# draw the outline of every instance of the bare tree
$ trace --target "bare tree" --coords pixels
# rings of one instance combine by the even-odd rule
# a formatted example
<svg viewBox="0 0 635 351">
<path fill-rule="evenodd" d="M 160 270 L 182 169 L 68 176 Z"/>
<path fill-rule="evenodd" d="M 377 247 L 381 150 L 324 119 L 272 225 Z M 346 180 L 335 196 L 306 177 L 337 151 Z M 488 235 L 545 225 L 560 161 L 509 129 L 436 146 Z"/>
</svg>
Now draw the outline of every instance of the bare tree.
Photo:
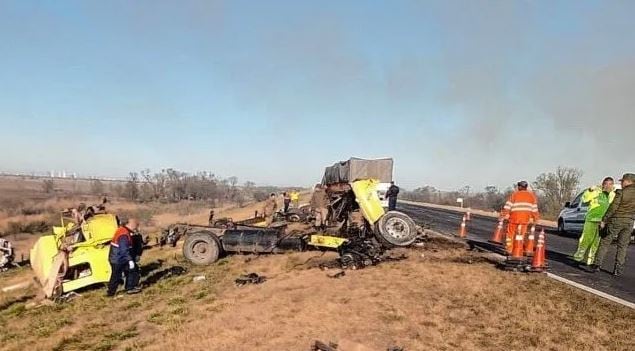
<svg viewBox="0 0 635 351">
<path fill-rule="evenodd" d="M 583 172 L 578 169 L 559 166 L 555 172 L 542 173 L 538 176 L 533 184 L 534 188 L 539 191 L 543 201 L 539 202 L 542 212 L 549 217 L 554 217 L 562 207 L 566 201 L 570 200 L 578 189 Z"/>
<path fill-rule="evenodd" d="M 111 193 L 118 197 L 125 197 L 125 188 L 122 184 L 118 183 L 112 183 L 109 185 L 109 189 L 110 193 Z"/>
<path fill-rule="evenodd" d="M 91 181 L 90 185 L 91 193 L 94 195 L 102 195 L 104 192 L 104 185 L 99 179 L 95 179 Z"/>
<path fill-rule="evenodd" d="M 55 185 L 54 181 L 51 179 L 46 179 L 48 180 L 44 180 L 42 184 L 42 191 L 48 194 L 52 193 L 54 191 Z"/>
<path fill-rule="evenodd" d="M 145 188 L 145 192 L 149 198 L 153 199 L 166 198 L 166 189 L 167 175 L 165 170 L 163 170 L 159 173 L 152 174 L 148 168 L 139 172 L 144 181 Z"/>
<path fill-rule="evenodd" d="M 130 172 L 129 175 L 127 183 L 126 181 L 125 189 L 124 193 L 126 198 L 130 200 L 137 200 L 139 196 L 139 185 L 138 187 L 139 178 L 138 173 L 134 172 Z"/>
<path fill-rule="evenodd" d="M 483 190 L 485 190 L 484 199 L 485 205 L 488 209 L 498 211 L 503 207 L 506 200 L 505 194 L 502 194 L 496 186 L 488 186 Z"/>
<path fill-rule="evenodd" d="M 235 199 L 237 194 L 237 190 L 236 187 L 238 183 L 238 179 L 236 176 L 232 176 L 227 179 L 227 180 L 230 186 L 229 193 L 229 198 L 231 199 Z"/>
<path fill-rule="evenodd" d="M 436 203 L 439 201 L 438 197 L 438 190 L 431 186 L 426 185 L 422 187 L 417 188 L 411 191 L 403 191 L 403 198 L 408 200 L 424 202 L 429 203 Z"/>
</svg>

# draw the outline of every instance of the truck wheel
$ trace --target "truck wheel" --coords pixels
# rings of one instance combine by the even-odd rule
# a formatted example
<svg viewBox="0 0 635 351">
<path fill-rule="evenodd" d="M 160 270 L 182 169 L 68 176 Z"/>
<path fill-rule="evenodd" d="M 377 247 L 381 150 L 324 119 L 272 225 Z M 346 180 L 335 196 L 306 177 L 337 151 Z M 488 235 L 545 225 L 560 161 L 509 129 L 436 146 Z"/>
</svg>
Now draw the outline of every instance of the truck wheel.
<svg viewBox="0 0 635 351">
<path fill-rule="evenodd" d="M 395 247 L 393 246 L 403 247 L 411 245 L 415 240 L 418 234 L 416 226 L 413 220 L 407 215 L 401 212 L 395 211 L 390 211 L 383 215 L 376 224 L 376 228 L 375 233 L 377 238 L 387 247 Z"/>
<path fill-rule="evenodd" d="M 208 265 L 217 261 L 221 253 L 221 244 L 219 238 L 214 233 L 206 231 L 192 233 L 187 235 L 183 248 L 183 256 L 194 265 Z"/>
<path fill-rule="evenodd" d="M 292 214 L 288 216 L 288 220 L 291 222 L 299 222 L 301 219 L 299 215 L 297 214 Z"/>
</svg>

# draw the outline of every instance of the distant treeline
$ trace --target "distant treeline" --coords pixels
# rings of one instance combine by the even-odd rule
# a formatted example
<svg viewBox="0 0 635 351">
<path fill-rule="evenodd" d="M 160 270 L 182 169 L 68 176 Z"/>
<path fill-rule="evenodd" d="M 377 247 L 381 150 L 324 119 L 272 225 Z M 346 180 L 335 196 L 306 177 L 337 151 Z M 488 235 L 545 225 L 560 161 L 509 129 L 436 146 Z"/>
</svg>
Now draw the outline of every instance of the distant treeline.
<svg viewBox="0 0 635 351">
<path fill-rule="evenodd" d="M 264 186 L 258 186 L 253 182 L 249 181 L 239 184 L 239 179 L 234 176 L 222 178 L 210 172 L 200 172 L 193 174 L 170 168 L 156 172 L 152 172 L 148 169 L 137 172 L 130 172 L 125 182 L 106 183 L 98 179 L 90 180 L 90 193 L 98 196 L 107 195 L 125 198 L 129 200 L 145 202 L 156 201 L 177 202 L 183 200 L 199 200 L 208 201 L 215 206 L 221 205 L 225 202 L 234 202 L 241 205 L 250 200 L 260 201 L 265 200 L 269 193 L 285 191 L 292 189 Z M 48 179 L 43 181 L 43 191 L 49 193 L 55 190 L 55 180 Z"/>
<path fill-rule="evenodd" d="M 457 198 L 464 198 L 464 206 L 479 209 L 491 211 L 500 211 L 509 196 L 514 190 L 513 186 L 501 190 L 495 186 L 486 186 L 483 191 L 475 191 L 467 186 L 455 191 L 441 191 L 431 186 L 423 186 L 410 191 L 403 191 L 403 199 L 443 205 L 457 206 Z M 559 167 L 555 172 L 548 172 L 538 175 L 531 185 L 538 197 L 540 211 L 544 219 L 555 219 L 566 202 L 572 200 L 579 190 L 582 171 L 575 168 Z"/>
</svg>

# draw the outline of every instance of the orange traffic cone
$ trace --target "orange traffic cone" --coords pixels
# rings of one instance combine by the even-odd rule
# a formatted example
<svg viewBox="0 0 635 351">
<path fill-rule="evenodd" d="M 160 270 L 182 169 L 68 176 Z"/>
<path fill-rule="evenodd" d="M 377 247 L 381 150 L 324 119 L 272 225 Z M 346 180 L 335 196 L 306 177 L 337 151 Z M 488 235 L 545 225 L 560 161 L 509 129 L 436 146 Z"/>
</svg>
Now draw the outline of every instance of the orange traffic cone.
<svg viewBox="0 0 635 351">
<path fill-rule="evenodd" d="M 535 240 L 535 225 L 532 225 L 531 229 L 526 241 L 525 240 L 524 252 L 525 256 L 533 256 L 534 254 Z"/>
<path fill-rule="evenodd" d="M 543 272 L 546 268 L 546 238 L 545 233 L 543 228 L 539 234 L 536 246 L 536 250 L 532 260 L 531 270 L 535 272 Z"/>
<path fill-rule="evenodd" d="M 466 237 L 466 216 L 463 216 L 463 218 L 461 224 L 460 223 L 459 237 L 464 238 Z"/>
<path fill-rule="evenodd" d="M 499 220 L 499 221 L 492 238 L 490 241 L 491 242 L 498 244 L 503 244 L 502 235 L 503 223 L 503 219 Z"/>
<path fill-rule="evenodd" d="M 522 260 L 523 258 L 524 234 L 523 236 L 522 230 L 522 226 L 518 225 L 516 234 L 515 234 L 514 238 L 512 251 L 511 256 L 512 259 Z"/>
</svg>

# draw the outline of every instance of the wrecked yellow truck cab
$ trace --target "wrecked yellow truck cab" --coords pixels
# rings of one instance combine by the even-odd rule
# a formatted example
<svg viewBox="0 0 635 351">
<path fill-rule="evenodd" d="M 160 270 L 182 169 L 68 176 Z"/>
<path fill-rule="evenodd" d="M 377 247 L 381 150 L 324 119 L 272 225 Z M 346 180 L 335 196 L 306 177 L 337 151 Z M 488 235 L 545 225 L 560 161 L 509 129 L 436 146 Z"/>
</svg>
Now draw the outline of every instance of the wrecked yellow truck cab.
<svg viewBox="0 0 635 351">
<path fill-rule="evenodd" d="M 110 265 L 108 261 L 109 243 L 118 225 L 117 216 L 110 214 L 97 214 L 84 221 L 79 225 L 63 217 L 61 226 L 53 228 L 53 234 L 43 236 L 36 242 L 30 252 L 31 266 L 37 279 L 42 285 L 46 297 L 53 297 L 95 284 L 104 283 L 109 280 L 111 273 Z"/>
<path fill-rule="evenodd" d="M 377 189 L 379 181 L 375 179 L 367 179 L 365 180 L 359 180 L 351 183 L 351 188 L 355 195 L 355 199 L 363 215 L 370 224 L 375 224 L 385 213 L 385 211 L 378 196 Z"/>
</svg>

